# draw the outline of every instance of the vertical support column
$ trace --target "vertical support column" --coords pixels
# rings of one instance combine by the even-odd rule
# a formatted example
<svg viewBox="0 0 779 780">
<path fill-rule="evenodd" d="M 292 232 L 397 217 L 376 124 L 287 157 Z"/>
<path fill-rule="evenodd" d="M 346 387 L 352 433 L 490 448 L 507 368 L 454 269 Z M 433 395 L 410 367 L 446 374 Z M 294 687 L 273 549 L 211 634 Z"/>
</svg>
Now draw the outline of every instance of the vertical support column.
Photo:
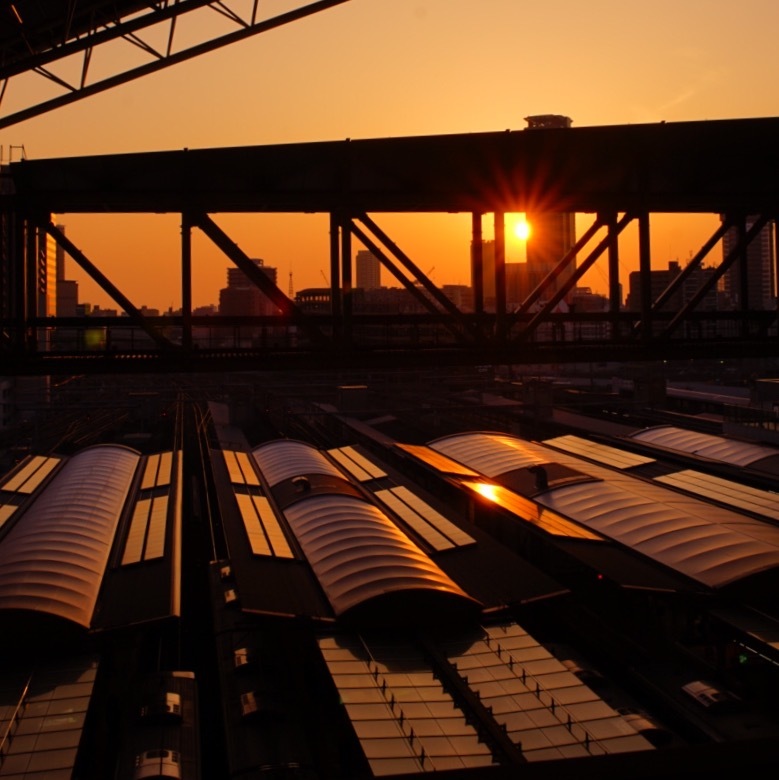
<svg viewBox="0 0 779 780">
<path fill-rule="evenodd" d="M 773 239 L 773 252 L 774 260 L 773 279 L 772 292 L 774 299 L 775 308 L 779 311 L 779 219 L 775 216 L 773 220 L 773 226 L 774 230 Z"/>
<path fill-rule="evenodd" d="M 24 239 L 24 268 L 25 282 L 24 309 L 25 313 L 24 344 L 26 350 L 35 351 L 37 346 L 36 331 L 31 322 L 32 319 L 38 316 L 37 293 L 38 247 L 38 230 L 37 223 L 28 218 L 26 221 Z"/>
<path fill-rule="evenodd" d="M 642 340 L 646 341 L 652 338 L 652 308 L 651 267 L 650 222 L 648 212 L 643 212 L 638 216 L 639 242 L 639 266 L 641 297 L 640 301 L 641 309 L 640 319 L 641 325 L 641 331 L 640 336 Z"/>
<path fill-rule="evenodd" d="M 186 351 L 191 350 L 193 345 L 192 334 L 192 259 L 191 230 L 192 224 L 188 213 L 184 212 L 182 216 L 181 234 L 182 238 L 181 254 L 182 266 L 181 288 L 182 298 L 182 345 Z"/>
<path fill-rule="evenodd" d="M 612 339 L 617 340 L 619 336 L 619 328 L 618 315 L 621 307 L 619 277 L 619 245 L 618 240 L 619 234 L 616 228 L 617 224 L 617 213 L 611 213 L 607 215 L 608 243 L 608 271 L 609 293 L 609 311 L 612 316 Z"/>
<path fill-rule="evenodd" d="M 343 310 L 340 284 L 341 266 L 341 233 L 343 228 L 340 214 L 331 211 L 330 218 L 330 273 L 329 277 L 330 295 L 330 311 L 332 322 L 332 337 L 334 345 L 342 343 L 343 335 Z"/>
<path fill-rule="evenodd" d="M 745 216 L 740 216 L 737 223 L 737 240 L 740 247 L 741 247 L 737 263 L 739 305 L 738 308 L 741 315 L 740 324 L 741 337 L 747 337 L 749 329 L 747 318 L 749 307 L 749 272 L 748 255 L 749 245 L 745 243 L 747 228 Z"/>
<path fill-rule="evenodd" d="M 483 256 L 483 243 L 482 214 L 477 212 L 472 212 L 472 219 L 471 267 L 471 278 L 474 297 L 474 311 L 476 315 L 483 315 L 484 311 L 484 279 Z"/>
<path fill-rule="evenodd" d="M 14 212 L 11 218 L 13 222 L 12 234 L 8 249 L 11 264 L 10 297 L 10 309 L 15 322 L 14 329 L 14 345 L 16 349 L 23 350 L 26 343 L 26 303 L 25 284 L 26 280 L 25 265 L 25 237 L 26 221 L 18 212 Z"/>
<path fill-rule="evenodd" d="M 494 216 L 494 267 L 495 289 L 496 327 L 496 332 L 503 337 L 506 315 L 506 280 L 505 257 L 505 219 L 503 211 L 495 211 Z"/>
<path fill-rule="evenodd" d="M 331 314 L 334 320 L 342 315 L 342 304 L 340 292 L 340 253 L 341 247 L 340 242 L 341 230 L 341 226 L 339 218 L 335 213 L 330 213 L 330 276 Z"/>
<path fill-rule="evenodd" d="M 352 285 L 352 243 L 351 218 L 344 216 L 341 225 L 341 282 L 343 317 L 343 345 L 351 345 L 352 339 L 352 318 L 353 308 Z"/>
</svg>

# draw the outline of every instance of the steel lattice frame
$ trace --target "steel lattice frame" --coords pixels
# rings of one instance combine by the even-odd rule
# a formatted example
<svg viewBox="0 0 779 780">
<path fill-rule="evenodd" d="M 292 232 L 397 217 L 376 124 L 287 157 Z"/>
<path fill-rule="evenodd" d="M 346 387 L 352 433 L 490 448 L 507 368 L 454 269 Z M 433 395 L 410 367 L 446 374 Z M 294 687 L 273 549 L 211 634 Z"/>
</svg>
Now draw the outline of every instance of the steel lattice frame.
<svg viewBox="0 0 779 780">
<path fill-rule="evenodd" d="M 53 0 L 18 0 L 4 5 L 0 14 L 0 110 L 12 79 L 34 73 L 51 83 L 62 93 L 0 117 L 0 128 L 12 125 L 198 56 L 344 3 L 349 0 L 316 0 L 275 16 L 261 17 L 261 0 L 248 0 L 250 8 L 238 10 L 240 0 L 162 0 L 153 3 L 130 0 L 107 2 L 96 0 L 57 2 Z M 216 13 L 230 21 L 236 29 L 224 34 L 205 35 L 199 42 L 178 47 L 177 20 L 193 12 Z M 119 39 L 128 42 L 138 50 L 142 61 L 136 65 L 99 79 L 91 80 L 90 67 L 94 57 Z M 64 76 L 63 62 L 72 57 L 81 57 L 78 80 Z M 166 47 L 153 46 L 150 39 L 161 30 L 165 33 Z"/>
</svg>

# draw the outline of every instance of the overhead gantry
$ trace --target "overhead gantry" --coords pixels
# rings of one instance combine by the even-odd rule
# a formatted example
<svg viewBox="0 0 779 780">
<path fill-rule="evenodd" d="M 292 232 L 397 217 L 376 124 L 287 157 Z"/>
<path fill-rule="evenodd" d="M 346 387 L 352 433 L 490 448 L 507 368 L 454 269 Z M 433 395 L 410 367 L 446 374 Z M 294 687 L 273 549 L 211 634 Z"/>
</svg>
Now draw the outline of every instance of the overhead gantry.
<svg viewBox="0 0 779 780">
<path fill-rule="evenodd" d="M 251 0 L 250 8 L 242 9 L 236 0 L 45 0 L 14 0 L 4 4 L 0 16 L 0 108 L 7 94 L 16 98 L 21 92 L 9 87 L 28 74 L 34 74 L 44 80 L 51 89 L 51 97 L 26 98 L 43 93 L 22 87 L 20 105 L 0 115 L 0 129 L 207 53 L 344 3 L 349 0 L 316 0 L 272 16 L 261 15 L 260 0 Z M 111 58 L 111 45 L 119 40 L 131 44 L 138 59 Z M 188 28 L 186 36 L 177 31 L 177 23 L 191 15 L 205 20 Z M 93 60 L 101 59 L 100 70 L 104 75 L 95 79 Z M 223 32 L 221 24 L 208 23 L 217 19 L 228 22 L 229 31 Z M 78 58 L 81 63 L 75 78 L 70 64 Z M 121 67 L 114 67 L 114 62 L 130 63 Z"/>
<path fill-rule="evenodd" d="M 106 360 L 117 370 L 191 370 L 195 368 L 359 365 L 443 362 L 511 363 L 590 360 L 637 360 L 778 354 L 776 307 L 766 310 L 750 305 L 747 247 L 771 224 L 775 243 L 779 204 L 779 118 L 669 124 L 528 130 L 512 132 L 360 140 L 23 161 L 7 166 L 3 199 L 3 361 L 21 371 L 86 370 Z M 77 237 L 66 236 L 51 222 L 51 214 L 104 213 L 176 213 L 181 215 L 181 316 L 146 318 L 77 245 Z M 219 213 L 326 213 L 330 222 L 330 288 L 323 306 L 315 312 L 292 300 L 265 275 L 216 222 Z M 85 328 L 84 318 L 42 319 L 36 305 L 36 265 L 41 231 L 54 238 L 128 315 L 124 323 L 149 335 L 143 348 L 124 348 L 117 339 L 109 350 L 51 349 L 40 344 L 40 328 Z M 380 226 L 382 213 L 467 213 L 471 215 L 473 303 L 465 307 L 450 300 Z M 522 296 L 518 305 L 507 298 L 504 216 L 515 211 L 532 215 L 591 214 L 590 225 Z M 192 229 L 201 230 L 264 294 L 279 313 L 263 317 L 194 317 L 192 311 Z M 650 218 L 660 213 L 717 215 L 721 218 L 711 236 L 661 292 L 653 290 Z M 415 314 L 363 314 L 353 306 L 352 239 L 368 248 L 416 303 Z M 608 310 L 592 313 L 564 311 L 560 305 L 588 270 L 604 261 L 608 283 Z M 620 235 L 636 223 L 641 296 L 638 310 L 624 311 L 621 300 Z M 198 328 L 272 328 L 287 335 L 272 346 L 260 338 L 250 345 L 198 343 Z M 702 311 L 699 305 L 734 267 L 740 291 L 735 311 Z M 481 233 L 489 214 L 494 223 L 494 250 L 485 258 Z M 737 238 L 720 258 L 712 252 L 731 229 Z M 88 324 L 116 329 L 117 320 Z M 700 275 L 705 260 L 714 271 Z M 485 277 L 495 289 L 485 294 Z"/>
</svg>

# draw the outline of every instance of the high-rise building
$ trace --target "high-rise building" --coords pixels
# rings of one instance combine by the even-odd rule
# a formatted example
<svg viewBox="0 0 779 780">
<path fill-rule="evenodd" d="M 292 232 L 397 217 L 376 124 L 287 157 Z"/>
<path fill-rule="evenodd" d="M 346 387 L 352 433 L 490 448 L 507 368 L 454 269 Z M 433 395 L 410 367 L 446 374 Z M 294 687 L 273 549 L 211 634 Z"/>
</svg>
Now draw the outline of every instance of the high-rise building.
<svg viewBox="0 0 779 780">
<path fill-rule="evenodd" d="M 715 268 L 699 267 L 690 273 L 681 285 L 665 304 L 663 311 L 677 311 L 687 304 L 710 279 L 715 272 Z M 649 275 L 651 300 L 654 302 L 673 281 L 678 277 L 682 270 L 679 261 L 670 261 L 667 270 L 652 270 Z M 642 277 L 640 271 L 634 271 L 629 274 L 629 290 L 625 305 L 626 310 L 637 312 L 641 311 L 641 283 Z M 717 291 L 713 286 L 696 308 L 701 311 L 716 311 L 718 307 L 718 300 Z"/>
<path fill-rule="evenodd" d="M 776 307 L 775 250 L 773 238 L 773 223 L 769 222 L 749 244 L 746 251 L 747 275 L 746 302 L 742 301 L 742 294 L 740 278 L 741 268 L 741 258 L 737 259 L 724 275 L 724 291 L 729 305 L 735 309 L 745 308 L 756 310 L 772 310 Z M 728 256 L 736 246 L 738 239 L 738 232 L 736 228 L 732 228 L 725 233 L 722 240 L 723 258 Z M 757 219 L 752 216 L 746 219 L 746 228 L 748 231 Z"/>
<path fill-rule="evenodd" d="M 380 261 L 373 253 L 368 250 L 358 250 L 355 258 L 356 274 L 356 287 L 364 289 L 377 289 L 381 287 L 380 280 Z"/>
<path fill-rule="evenodd" d="M 55 255 L 56 279 L 56 315 L 62 317 L 77 317 L 78 295 L 78 281 L 66 279 L 65 250 L 61 245 L 56 244 Z M 63 224 L 56 227 L 64 234 L 66 229 Z"/>
<path fill-rule="evenodd" d="M 526 263 L 506 264 L 507 300 L 510 306 L 518 305 L 530 294 L 557 265 L 576 243 L 575 214 L 571 212 L 545 211 L 528 211 L 527 217 L 531 230 L 526 246 Z M 494 240 L 482 240 L 483 276 L 483 292 L 485 305 L 488 310 L 494 305 L 495 287 L 494 256 Z M 546 129 L 562 129 L 571 127 L 572 121 L 569 117 L 560 115 L 538 115 L 525 117 L 529 130 Z M 573 273 L 575 266 L 575 257 L 565 271 L 550 284 L 539 304 L 548 300 Z M 565 300 L 568 304 L 574 291 L 570 291 Z M 472 267 L 472 286 L 475 281 Z"/>
<path fill-rule="evenodd" d="M 36 276 L 36 303 L 38 316 L 54 316 L 56 312 L 56 303 L 58 272 L 58 255 L 60 250 L 55 240 L 42 228 L 35 228 Z"/>
<path fill-rule="evenodd" d="M 227 269 L 227 287 L 220 290 L 219 303 L 219 314 L 234 316 L 248 315 L 252 316 L 278 314 L 277 308 L 268 298 L 248 277 L 240 268 L 231 267 Z M 277 281 L 277 268 L 266 266 L 261 258 L 252 260 L 275 285 Z"/>
<path fill-rule="evenodd" d="M 716 269 L 712 267 L 697 267 L 686 277 L 680 286 L 662 307 L 662 312 L 677 312 L 690 302 L 706 284 L 710 284 Z M 667 270 L 651 270 L 649 277 L 651 302 L 656 301 L 668 286 L 675 281 L 682 271 L 679 261 L 670 261 Z M 629 290 L 625 304 L 626 311 L 641 312 L 642 290 L 642 275 L 640 271 L 634 271 L 629 274 Z M 704 335 L 712 338 L 718 334 L 716 322 L 712 319 L 693 326 L 689 321 L 684 324 L 685 331 L 697 336 Z M 717 311 L 719 307 L 719 299 L 716 286 L 711 285 L 705 296 L 697 303 L 696 310 L 700 312 L 709 311 Z M 659 320 L 652 325 L 655 332 L 661 332 L 667 325 L 667 321 Z"/>
<path fill-rule="evenodd" d="M 575 214 L 571 212 L 536 211 L 527 214 L 527 218 L 532 230 L 526 248 L 528 289 L 521 291 L 526 295 L 533 291 L 538 285 L 570 250 L 576 242 L 575 227 Z M 572 121 L 569 117 L 560 115 L 538 115 L 525 118 L 529 130 L 542 129 L 562 129 L 571 127 Z M 568 266 L 565 272 L 556 278 L 545 297 L 551 297 L 572 274 L 575 268 L 575 259 Z M 565 299 L 570 300 L 571 292 Z"/>
</svg>

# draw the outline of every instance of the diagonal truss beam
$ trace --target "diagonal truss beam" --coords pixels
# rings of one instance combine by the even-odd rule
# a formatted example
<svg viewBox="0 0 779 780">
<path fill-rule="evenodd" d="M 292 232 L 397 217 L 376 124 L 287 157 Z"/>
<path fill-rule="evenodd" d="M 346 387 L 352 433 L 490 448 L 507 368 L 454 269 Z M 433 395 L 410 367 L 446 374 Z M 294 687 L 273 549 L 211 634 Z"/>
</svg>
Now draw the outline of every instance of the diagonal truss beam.
<svg viewBox="0 0 779 780">
<path fill-rule="evenodd" d="M 78 249 L 68 237 L 50 221 L 44 226 L 46 231 L 76 262 L 127 314 L 131 321 L 143 329 L 154 341 L 158 346 L 165 350 L 178 349 L 177 345 L 167 339 L 153 326 L 149 324 L 138 308 L 91 262 L 82 251 Z"/>
<path fill-rule="evenodd" d="M 545 321 L 557 305 L 591 267 L 631 221 L 636 217 L 630 213 L 625 213 L 617 223 L 612 224 L 605 218 L 599 215 L 590 230 L 594 236 L 596 227 L 601 227 L 603 223 L 609 223 L 609 232 L 598 244 L 587 257 L 573 272 L 560 287 L 547 303 L 530 321 L 517 337 L 517 341 L 525 341 L 534 333 L 541 323 Z"/>
<path fill-rule="evenodd" d="M 451 315 L 454 319 L 463 329 L 467 331 L 468 326 L 464 315 L 453 302 L 434 285 L 422 271 L 388 236 L 365 212 L 355 217 L 361 222 L 372 232 L 400 263 L 440 306 L 446 312 Z M 408 288 L 405 275 L 394 267 L 388 261 L 385 253 L 383 260 L 388 268 L 407 288 L 418 292 L 413 284 Z M 429 300 L 421 296 L 420 299 L 429 307 Z M 435 313 L 439 312 L 431 309 Z"/>
<path fill-rule="evenodd" d="M 696 254 L 679 273 L 647 308 L 647 319 L 651 320 L 652 315 L 659 312 L 680 288 L 693 272 L 700 267 L 713 248 L 717 245 L 724 235 L 734 225 L 734 218 L 726 217 L 717 229 L 707 240 Z M 643 329 L 643 320 L 637 320 L 631 330 L 633 336 Z M 651 284 L 648 277 L 646 280 L 642 279 L 642 285 L 646 284 L 646 292 L 651 294 Z"/>
<path fill-rule="evenodd" d="M 327 339 L 322 332 L 293 301 L 288 298 L 278 287 L 229 237 L 206 213 L 188 214 L 189 224 L 196 226 L 239 268 L 244 272 L 251 282 L 257 286 L 281 312 L 282 316 L 289 317 L 305 330 L 315 343 L 323 344 Z"/>
<path fill-rule="evenodd" d="M 113 19 L 104 23 L 104 27 L 45 51 L 35 52 L 0 68 L 0 99 L 5 95 L 10 78 L 26 72 L 33 72 L 46 78 L 66 91 L 63 95 L 40 102 L 0 118 L 0 129 L 42 114 L 214 50 L 276 28 L 349 1 L 345 0 L 320 0 L 264 20 L 256 21 L 256 1 L 250 20 L 246 21 L 227 9 L 224 3 L 202 0 L 181 0 L 165 7 L 154 8 L 142 17 L 128 20 Z M 182 14 L 208 6 L 240 25 L 238 29 L 175 52 L 172 51 L 176 19 Z M 95 47 L 122 38 L 132 43 L 154 59 L 144 64 L 92 83 L 87 83 L 88 69 Z M 68 56 L 84 52 L 80 84 L 72 84 L 52 72 L 47 66 Z M 171 22 L 167 49 L 163 54 L 138 37 L 138 31 L 167 21 Z"/>
<path fill-rule="evenodd" d="M 351 231 L 382 264 L 389 270 L 411 295 L 433 314 L 441 314 L 440 310 L 435 306 L 433 301 L 415 286 L 413 282 L 406 277 L 378 244 L 373 241 L 361 228 L 352 222 L 350 226 Z M 444 324 L 461 343 L 465 341 L 462 331 L 453 320 L 445 319 Z"/>
<path fill-rule="evenodd" d="M 669 284 L 662 292 L 652 306 L 653 313 L 659 311 L 663 306 L 681 287 L 688 277 L 699 267 L 710 252 L 719 242 L 734 223 L 732 218 L 728 216 L 717 229 L 685 267 Z"/>
<path fill-rule="evenodd" d="M 604 217 L 599 214 L 592 224 L 558 263 L 525 299 L 518 308 L 514 311 L 509 324 L 520 316 L 528 312 L 532 305 L 538 300 L 592 239 L 597 232 L 606 224 Z"/>
<path fill-rule="evenodd" d="M 674 317 L 661 334 L 660 338 L 669 338 L 676 329 L 697 306 L 725 273 L 744 252 L 746 248 L 761 231 L 770 220 L 770 216 L 762 213 L 746 232 L 742 233 L 732 250 L 723 260 L 710 277 L 706 280 L 692 297 Z"/>
</svg>

